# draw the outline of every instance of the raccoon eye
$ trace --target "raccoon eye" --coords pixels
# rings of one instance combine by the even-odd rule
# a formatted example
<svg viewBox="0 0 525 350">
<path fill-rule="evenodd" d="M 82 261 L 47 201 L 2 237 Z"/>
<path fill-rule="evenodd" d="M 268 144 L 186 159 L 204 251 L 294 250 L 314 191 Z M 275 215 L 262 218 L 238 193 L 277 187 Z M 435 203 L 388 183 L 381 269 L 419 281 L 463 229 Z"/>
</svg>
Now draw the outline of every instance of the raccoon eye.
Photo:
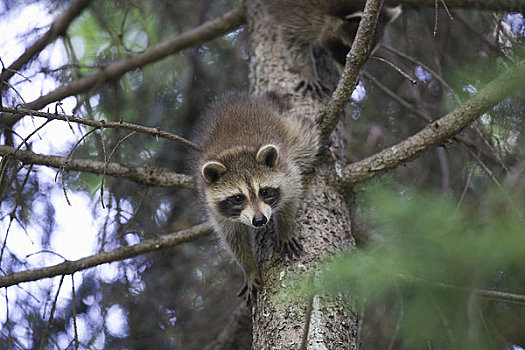
<svg viewBox="0 0 525 350">
<path fill-rule="evenodd" d="M 236 195 L 232 197 L 234 202 L 238 204 L 239 204 L 243 202 L 245 197 L 243 195 L 239 194 L 237 195 Z"/>
<path fill-rule="evenodd" d="M 266 198 L 272 196 L 271 192 L 269 188 L 261 188 L 259 191 L 260 196 L 264 198 Z"/>
</svg>

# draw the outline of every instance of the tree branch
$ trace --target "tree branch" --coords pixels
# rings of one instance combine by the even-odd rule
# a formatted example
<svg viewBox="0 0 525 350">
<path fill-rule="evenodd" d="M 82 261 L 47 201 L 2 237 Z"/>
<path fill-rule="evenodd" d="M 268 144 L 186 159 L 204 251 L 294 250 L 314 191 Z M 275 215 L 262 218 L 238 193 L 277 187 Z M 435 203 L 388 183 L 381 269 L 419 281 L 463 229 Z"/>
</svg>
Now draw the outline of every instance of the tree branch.
<svg viewBox="0 0 525 350">
<path fill-rule="evenodd" d="M 521 61 L 516 67 L 505 72 L 492 81 L 458 108 L 439 119 L 434 121 L 419 132 L 403 141 L 395 145 L 358 162 L 344 166 L 337 171 L 340 182 L 346 186 L 362 182 L 382 172 L 395 167 L 399 164 L 410 160 L 429 148 L 443 142 L 458 133 L 467 125 L 505 97 L 514 92 L 525 90 L 523 82 L 525 78 L 525 61 Z"/>
<path fill-rule="evenodd" d="M 203 350 L 219 350 L 240 349 L 242 344 L 239 344 L 239 338 L 242 338 L 243 333 L 251 332 L 251 310 L 244 303 L 240 303 L 230 316 L 224 328 L 213 341 L 204 347 Z"/>
<path fill-rule="evenodd" d="M 371 82 L 375 86 L 381 90 L 399 104 L 410 112 L 428 123 L 432 122 L 432 118 L 431 118 L 426 114 L 422 111 L 415 108 L 409 103 L 387 87 L 375 78 L 365 71 L 366 72 L 362 72 L 362 76 Z M 490 152 L 481 147 L 471 140 L 464 136 L 460 135 L 455 135 L 454 140 L 474 148 L 480 152 L 486 157 L 492 161 L 497 163 L 502 164 L 501 160 L 496 156 Z"/>
<path fill-rule="evenodd" d="M 155 128 L 147 127 L 136 124 L 124 122 L 112 122 L 88 120 L 86 119 L 76 117 L 72 115 L 50 113 L 20 108 L 12 108 L 0 106 L 0 111 L 22 116 L 29 115 L 47 118 L 49 120 L 59 120 L 68 122 L 72 122 L 93 127 L 98 129 L 113 128 L 130 130 L 152 135 L 156 137 L 165 138 L 172 141 L 180 143 L 193 149 L 198 151 L 202 151 L 200 147 L 194 143 L 180 136 Z"/>
<path fill-rule="evenodd" d="M 65 11 L 55 18 L 49 30 L 32 45 L 16 60 L 6 69 L 3 69 L 0 76 L 0 91 L 3 91 L 9 86 L 3 82 L 7 82 L 13 75 L 34 58 L 34 56 L 40 53 L 46 46 L 65 33 L 71 22 L 90 4 L 92 0 L 77 0 Z"/>
<path fill-rule="evenodd" d="M 360 23 L 350 51 L 347 56 L 345 68 L 338 84 L 326 108 L 318 118 L 317 122 L 321 131 L 321 144 L 325 143 L 339 121 L 344 104 L 346 103 L 356 84 L 360 69 L 367 60 L 370 48 L 370 45 L 383 0 L 367 0 L 362 19 Z"/>
<path fill-rule="evenodd" d="M 61 100 L 67 97 L 83 92 L 87 91 L 99 84 L 119 78 L 126 73 L 166 57 L 185 48 L 210 40 L 222 34 L 228 33 L 245 22 L 245 7 L 242 5 L 237 8 L 228 12 L 221 17 L 207 22 L 165 41 L 151 46 L 141 53 L 126 58 L 109 64 L 98 72 L 91 75 L 85 76 L 60 87 L 53 91 L 31 102 L 21 105 L 27 109 L 41 109 L 50 103 Z M 11 115 L 3 117 L 3 124 L 7 126 L 13 126 L 21 117 Z"/>
<path fill-rule="evenodd" d="M 489 299 L 505 302 L 515 303 L 525 305 L 525 295 L 518 294 L 498 291 L 492 290 L 488 290 L 475 288 L 461 287 L 455 286 L 440 282 L 436 282 L 428 280 L 411 275 L 401 274 L 398 276 L 401 281 L 405 283 L 412 284 L 425 287 L 427 286 L 460 291 L 470 293 L 474 292 L 478 296 Z"/>
<path fill-rule="evenodd" d="M 29 151 L 24 151 L 8 146 L 0 145 L 0 156 L 9 156 L 26 164 L 32 164 L 43 165 L 68 170 L 81 171 L 99 174 L 104 174 L 116 177 L 123 178 L 147 185 L 151 186 L 168 187 L 175 187 L 191 188 L 192 184 L 192 176 L 175 173 L 163 168 L 143 166 L 133 166 L 114 162 L 104 163 L 106 162 L 87 159 L 67 159 L 66 157 L 42 155 Z"/>
<path fill-rule="evenodd" d="M 33 281 L 56 276 L 70 274 L 106 263 L 132 258 L 149 252 L 162 249 L 195 240 L 208 234 L 211 232 L 211 225 L 206 222 L 177 232 L 164 235 L 154 239 L 147 240 L 132 246 L 118 248 L 111 251 L 99 253 L 88 257 L 77 260 L 64 262 L 56 265 L 38 269 L 29 270 L 4 276 L 0 276 L 0 287 L 8 287 L 19 283 Z"/>
</svg>

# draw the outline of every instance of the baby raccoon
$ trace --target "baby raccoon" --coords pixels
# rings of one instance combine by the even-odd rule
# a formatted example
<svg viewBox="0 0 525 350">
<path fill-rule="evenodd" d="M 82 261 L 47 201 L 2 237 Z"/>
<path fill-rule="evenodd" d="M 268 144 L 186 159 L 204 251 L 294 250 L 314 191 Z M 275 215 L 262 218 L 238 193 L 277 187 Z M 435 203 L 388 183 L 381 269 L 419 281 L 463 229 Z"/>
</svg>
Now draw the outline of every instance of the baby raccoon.
<svg viewBox="0 0 525 350">
<path fill-rule="evenodd" d="M 366 0 L 262 0 L 271 21 L 278 27 L 284 47 L 285 58 L 290 68 L 301 76 L 301 80 L 295 90 L 309 91 L 315 96 L 323 96 L 328 89 L 319 81 L 311 49 L 314 43 L 321 44 L 338 64 L 345 66 L 346 56 L 351 47 L 360 21 Z M 372 50 L 378 45 L 386 25 L 400 14 L 402 8 L 398 7 L 394 8 L 383 7 L 379 15 L 371 45 Z"/>
<path fill-rule="evenodd" d="M 254 97 L 239 93 L 230 93 L 212 104 L 205 115 L 200 143 L 203 152 L 198 157 L 195 170 L 200 197 L 204 203 L 210 220 L 223 245 L 233 256 L 244 272 L 245 282 L 238 295 L 245 295 L 246 302 L 250 304 L 254 300 L 257 291 L 261 286 L 260 275 L 254 259 L 254 231 L 263 227 L 273 220 L 277 235 L 277 249 L 285 256 L 298 256 L 303 247 L 294 237 L 293 229 L 298 205 L 303 193 L 303 174 L 311 170 L 318 148 L 318 135 L 313 122 L 307 119 L 290 115 L 283 115 L 278 105 L 267 97 Z"/>
</svg>

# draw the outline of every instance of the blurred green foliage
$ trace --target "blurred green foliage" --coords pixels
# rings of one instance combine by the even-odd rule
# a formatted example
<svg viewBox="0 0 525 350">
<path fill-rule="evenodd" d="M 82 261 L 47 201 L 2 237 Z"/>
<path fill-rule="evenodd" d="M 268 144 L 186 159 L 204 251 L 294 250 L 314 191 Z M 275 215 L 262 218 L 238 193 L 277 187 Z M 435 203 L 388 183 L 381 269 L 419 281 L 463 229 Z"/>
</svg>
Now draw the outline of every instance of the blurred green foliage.
<svg viewBox="0 0 525 350">
<path fill-rule="evenodd" d="M 481 132 L 466 127 L 462 134 L 471 149 L 511 194 L 502 196 L 480 163 L 455 142 L 446 143 L 437 152 L 433 149 L 358 189 L 357 206 L 369 235 L 354 252 L 326 266 L 321 285 L 323 291 L 357 291 L 365 310 L 361 340 L 365 349 L 503 349 L 525 344 L 525 306 L 478 297 L 473 288 L 525 294 L 525 248 L 522 215 L 525 204 L 523 173 L 525 152 L 524 98 L 518 95 L 502 100 L 476 123 Z M 73 320 L 77 320 L 81 347 L 115 349 L 199 349 L 216 339 L 240 301 L 234 295 L 242 280 L 239 269 L 222 255 L 215 239 L 202 239 L 170 249 L 76 273 L 75 299 L 71 289 L 63 288 L 46 339 L 42 339 L 60 277 L 9 288 L 10 309 L 0 315 L 0 348 L 54 348 L 73 344 Z M 192 139 L 196 122 L 209 101 L 229 90 L 248 90 L 249 45 L 246 25 L 233 32 L 166 57 L 79 95 L 77 115 L 87 119 L 123 121 L 159 128 Z M 17 88 L 24 84 L 40 89 L 40 77 L 65 85 L 214 18 L 239 5 L 239 0 L 94 1 L 50 48 L 66 47 L 66 65 L 57 69 L 41 54 L 21 74 L 34 80 L 14 84 Z M 435 34 L 435 9 L 407 7 L 384 38 L 386 43 L 434 69 L 463 100 L 523 56 L 523 16 L 516 14 L 454 9 L 454 21 L 441 9 Z M 203 222 L 204 218 L 191 191 L 169 188 L 151 188 L 122 179 L 106 177 L 104 187 L 106 209 L 100 210 L 101 175 L 66 171 L 64 184 L 69 194 L 80 190 L 91 195 L 90 208 L 99 219 L 96 250 L 114 249 Z M 22 229 L 11 231 L 3 243 L 2 275 L 35 267 L 23 256 L 10 253 L 11 243 L 26 237 L 39 249 L 51 249 L 61 213 L 48 194 L 62 191 L 61 176 L 56 184 L 41 167 L 21 167 L 7 172 L 1 206 L 4 221 Z M 429 122 L 416 116 L 367 79 L 360 80 L 361 100 L 348 103 L 346 156 L 349 161 L 360 160 L 419 131 Z M 73 153 L 74 157 L 101 161 L 118 145 L 110 161 L 146 166 L 161 166 L 180 173 L 189 173 L 187 147 L 138 133 L 121 143 L 128 131 L 104 130 L 90 134 Z M 449 89 L 418 65 L 381 49 L 377 52 L 419 80 L 414 86 L 387 65 L 371 58 L 363 68 L 407 103 L 430 118 L 438 118 L 458 106 Z M 39 5 L 53 18 L 70 5 L 70 1 L 25 0 L 3 2 L 0 20 L 7 21 L 26 6 Z M 107 314 L 117 305 L 123 310 L 121 322 L 128 326 L 121 332 L 113 332 Z M 22 102 L 11 88 L 1 97 L 5 106 Z M 28 46 L 44 31 L 33 28 L 22 34 Z M 78 126 L 77 141 L 88 129 Z M 517 24 L 518 30 L 507 30 L 508 23 Z M 472 23 L 476 33 L 462 22 Z"/>
<path fill-rule="evenodd" d="M 525 327 L 525 304 L 514 304 L 510 301 L 481 297 L 475 289 L 505 291 L 525 295 L 525 227 L 523 217 L 525 206 L 496 190 L 487 197 L 482 208 L 460 207 L 453 201 L 440 194 L 416 192 L 412 190 L 394 191 L 393 187 L 380 186 L 376 184 L 367 188 L 361 204 L 367 221 L 373 223 L 370 240 L 362 247 L 341 258 L 327 264 L 317 286 L 319 291 L 341 292 L 347 290 L 357 290 L 360 301 L 365 304 L 365 313 L 373 305 L 387 304 L 397 310 L 393 329 L 397 327 L 399 331 L 392 339 L 400 349 L 420 349 L 429 346 L 433 349 L 494 349 L 517 344 L 523 346 L 525 338 L 507 331 L 515 327 Z M 511 315 L 517 314 L 523 317 L 517 324 L 514 316 L 507 319 L 513 324 L 495 326 L 495 315 L 506 311 Z"/>
</svg>

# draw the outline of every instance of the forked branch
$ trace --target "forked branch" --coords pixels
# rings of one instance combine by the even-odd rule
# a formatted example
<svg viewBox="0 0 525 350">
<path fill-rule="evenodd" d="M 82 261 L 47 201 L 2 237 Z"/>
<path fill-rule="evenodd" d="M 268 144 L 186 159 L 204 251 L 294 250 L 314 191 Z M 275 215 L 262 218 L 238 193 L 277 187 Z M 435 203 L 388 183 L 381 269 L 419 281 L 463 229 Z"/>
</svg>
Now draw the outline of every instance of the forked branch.
<svg viewBox="0 0 525 350">
<path fill-rule="evenodd" d="M 337 174 L 342 184 L 346 186 L 357 184 L 385 171 L 410 160 L 429 148 L 442 143 L 454 136 L 470 123 L 479 117 L 491 107 L 512 93 L 525 90 L 525 61 L 522 61 L 514 68 L 503 73 L 484 87 L 479 92 L 453 111 L 434 121 L 414 135 L 388 148 L 360 161 L 345 166 L 338 169 Z"/>
</svg>

